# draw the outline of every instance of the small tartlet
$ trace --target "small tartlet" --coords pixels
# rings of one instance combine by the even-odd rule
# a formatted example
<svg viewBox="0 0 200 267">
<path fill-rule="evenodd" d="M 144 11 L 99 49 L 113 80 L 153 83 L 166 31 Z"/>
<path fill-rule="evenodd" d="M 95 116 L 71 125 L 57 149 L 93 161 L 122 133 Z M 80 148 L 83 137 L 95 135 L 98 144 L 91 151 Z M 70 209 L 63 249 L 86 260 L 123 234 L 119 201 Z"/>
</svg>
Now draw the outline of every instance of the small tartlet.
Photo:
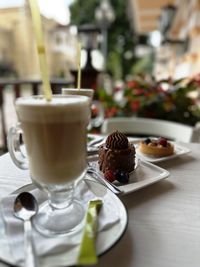
<svg viewBox="0 0 200 267">
<path fill-rule="evenodd" d="M 174 145 L 165 138 L 161 137 L 156 139 L 155 138 L 149 139 L 151 138 L 144 139 L 146 140 L 141 140 L 139 144 L 139 151 L 144 154 L 151 156 L 158 157 L 162 157 L 169 156 L 174 154 Z"/>
</svg>

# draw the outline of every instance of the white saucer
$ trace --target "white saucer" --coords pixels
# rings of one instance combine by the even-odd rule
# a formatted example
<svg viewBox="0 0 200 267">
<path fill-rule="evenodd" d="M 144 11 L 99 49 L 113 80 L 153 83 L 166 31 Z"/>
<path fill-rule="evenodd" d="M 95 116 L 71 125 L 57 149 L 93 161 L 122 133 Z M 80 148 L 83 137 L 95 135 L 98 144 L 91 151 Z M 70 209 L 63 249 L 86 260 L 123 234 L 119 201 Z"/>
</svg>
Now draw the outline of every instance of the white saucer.
<svg viewBox="0 0 200 267">
<path fill-rule="evenodd" d="M 113 212 L 117 213 L 119 220 L 114 224 L 110 227 L 105 229 L 98 233 L 97 237 L 96 244 L 97 255 L 99 256 L 103 254 L 109 250 L 118 242 L 125 231 L 128 221 L 127 216 L 127 212 L 123 204 L 119 198 L 110 191 L 108 189 L 105 194 L 101 197 L 97 196 L 97 197 L 102 199 L 104 207 L 110 209 L 111 204 Z M 59 266 L 67 266 L 76 265 L 77 253 L 77 249 L 68 251 L 64 253 L 58 254 L 54 254 L 47 256 L 42 257 L 42 265 L 40 266 L 47 267 L 54 267 L 59 261 Z M 0 261 L 1 261 L 9 265 L 9 264 L 16 265 L 13 261 L 12 253 L 10 250 L 9 246 L 5 232 L 5 226 L 2 217 L 0 213 Z M 25 191 L 30 191 L 34 189 L 36 185 L 30 184 L 22 187 L 15 191 L 14 193 L 19 193 Z M 94 186 L 95 190 L 93 192 L 99 188 L 99 192 L 105 192 L 105 187 L 92 181 L 88 181 L 90 184 L 90 189 Z"/>
</svg>

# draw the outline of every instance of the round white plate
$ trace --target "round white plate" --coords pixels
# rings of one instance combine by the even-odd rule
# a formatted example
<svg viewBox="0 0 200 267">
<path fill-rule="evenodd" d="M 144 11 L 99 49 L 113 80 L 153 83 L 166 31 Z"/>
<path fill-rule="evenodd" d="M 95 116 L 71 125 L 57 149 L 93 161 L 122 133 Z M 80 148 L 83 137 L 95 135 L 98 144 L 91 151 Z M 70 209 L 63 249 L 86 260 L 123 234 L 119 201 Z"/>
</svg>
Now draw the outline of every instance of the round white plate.
<svg viewBox="0 0 200 267">
<path fill-rule="evenodd" d="M 127 212 L 123 204 L 119 198 L 110 191 L 108 190 L 105 191 L 105 187 L 97 183 L 92 181 L 88 181 L 90 184 L 90 188 L 93 193 L 99 191 L 100 193 L 97 197 L 102 199 L 104 208 L 108 207 L 110 211 L 111 204 L 113 212 L 117 213 L 119 218 L 115 224 L 108 228 L 98 233 L 97 237 L 96 244 L 97 255 L 99 256 L 103 254 L 109 250 L 118 242 L 125 231 L 128 221 L 127 216 Z M 67 266 L 76 265 L 77 251 L 76 249 L 73 256 L 73 250 L 68 251 L 61 254 L 53 255 L 42 257 L 42 265 L 40 266 L 47 267 L 51 267 L 59 265 L 60 266 Z M 12 259 L 12 252 L 10 251 L 5 232 L 5 228 L 2 216 L 0 214 L 0 261 L 4 262 L 4 263 L 16 265 L 15 264 Z M 25 191 L 31 191 L 36 187 L 32 184 L 24 186 L 14 192 L 15 193 L 19 193 Z"/>
<path fill-rule="evenodd" d="M 136 146 L 136 150 L 137 156 L 143 160 L 153 163 L 156 163 L 161 162 L 167 160 L 173 159 L 177 157 L 181 156 L 190 152 L 190 151 L 191 150 L 186 147 L 182 146 L 182 145 L 172 141 L 171 142 L 174 146 L 174 152 L 173 154 L 168 156 L 158 157 L 153 156 L 144 154 L 139 151 L 139 147 L 137 142 Z"/>
</svg>

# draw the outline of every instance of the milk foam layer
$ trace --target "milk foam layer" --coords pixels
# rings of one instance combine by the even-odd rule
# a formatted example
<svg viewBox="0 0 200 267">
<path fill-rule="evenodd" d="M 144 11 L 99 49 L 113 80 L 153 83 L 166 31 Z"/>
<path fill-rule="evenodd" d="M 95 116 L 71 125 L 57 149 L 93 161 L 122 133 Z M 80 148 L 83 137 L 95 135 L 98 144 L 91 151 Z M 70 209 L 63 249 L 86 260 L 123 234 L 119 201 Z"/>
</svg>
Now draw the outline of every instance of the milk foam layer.
<svg viewBox="0 0 200 267">
<path fill-rule="evenodd" d="M 66 122 L 87 120 L 89 112 L 90 114 L 89 107 L 89 99 L 84 96 L 60 96 L 62 95 L 53 97 L 51 101 L 46 101 L 43 96 L 29 97 L 18 98 L 16 102 L 16 110 L 20 120 L 36 122 L 42 121 L 51 122 L 57 122 L 66 121 Z"/>
</svg>

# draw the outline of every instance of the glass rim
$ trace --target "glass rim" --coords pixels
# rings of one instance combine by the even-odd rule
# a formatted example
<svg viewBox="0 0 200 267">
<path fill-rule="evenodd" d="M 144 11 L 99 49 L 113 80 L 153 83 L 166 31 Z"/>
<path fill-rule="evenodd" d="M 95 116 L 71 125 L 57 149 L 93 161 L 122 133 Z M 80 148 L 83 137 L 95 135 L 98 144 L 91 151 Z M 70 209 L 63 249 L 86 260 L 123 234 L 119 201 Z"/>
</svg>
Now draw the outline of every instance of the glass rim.
<svg viewBox="0 0 200 267">
<path fill-rule="evenodd" d="M 77 90 L 78 92 L 78 90 L 85 91 L 94 91 L 94 89 L 90 88 L 79 88 L 81 89 L 75 88 L 62 88 L 62 91 L 66 90 L 67 91 L 73 91 Z"/>
<path fill-rule="evenodd" d="M 32 105 L 30 104 L 32 103 L 25 100 L 31 99 L 35 99 L 44 100 L 44 102 L 40 102 L 40 105 L 45 105 L 49 104 L 50 105 L 52 103 L 51 100 L 46 100 L 45 95 L 41 95 L 43 94 L 39 95 L 36 95 L 24 96 L 16 98 L 14 102 L 15 102 L 15 105 Z M 64 99 L 69 98 L 76 99 L 80 102 L 81 101 L 82 103 L 87 102 L 88 102 L 88 97 L 83 95 L 69 95 L 57 94 L 53 94 L 52 97 L 52 99 L 59 98 L 57 99 L 62 98 Z M 61 102 L 58 104 L 66 104 L 65 102 Z M 34 105 L 33 102 L 32 104 Z"/>
</svg>

